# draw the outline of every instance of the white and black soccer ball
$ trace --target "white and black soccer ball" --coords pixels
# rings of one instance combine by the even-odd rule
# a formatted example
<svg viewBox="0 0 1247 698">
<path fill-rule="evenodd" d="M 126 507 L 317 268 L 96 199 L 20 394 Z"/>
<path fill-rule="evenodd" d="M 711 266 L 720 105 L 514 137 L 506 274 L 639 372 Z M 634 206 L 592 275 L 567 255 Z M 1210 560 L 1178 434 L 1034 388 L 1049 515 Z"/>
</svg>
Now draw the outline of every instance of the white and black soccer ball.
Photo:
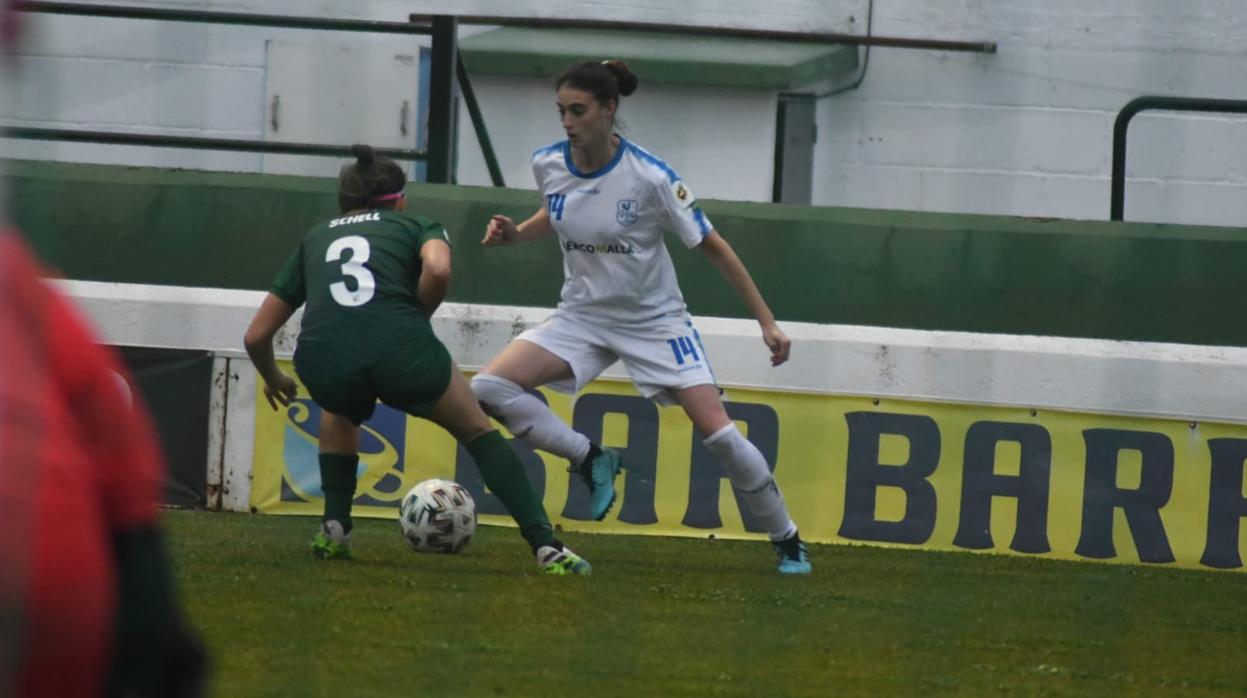
<svg viewBox="0 0 1247 698">
<path fill-rule="evenodd" d="M 400 506 L 399 523 L 402 534 L 407 542 L 416 550 L 421 552 L 458 553 L 467 546 L 475 532 L 477 521 L 476 505 L 470 493 L 456 482 L 439 479 L 429 479 L 418 484 L 405 495 Z"/>
</svg>

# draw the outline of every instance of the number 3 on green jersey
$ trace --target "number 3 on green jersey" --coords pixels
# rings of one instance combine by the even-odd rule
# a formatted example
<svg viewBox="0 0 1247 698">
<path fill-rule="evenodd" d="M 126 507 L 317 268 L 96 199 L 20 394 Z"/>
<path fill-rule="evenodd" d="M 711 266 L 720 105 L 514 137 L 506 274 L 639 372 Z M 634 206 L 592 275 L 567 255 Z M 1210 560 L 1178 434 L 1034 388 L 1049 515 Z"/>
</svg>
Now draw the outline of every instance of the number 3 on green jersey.
<svg viewBox="0 0 1247 698">
<path fill-rule="evenodd" d="M 369 260 L 370 248 L 368 240 L 361 236 L 354 235 L 337 239 L 328 247 L 325 261 L 329 263 L 340 263 L 343 275 L 353 278 L 356 283 L 356 290 L 351 291 L 343 280 L 329 285 L 333 299 L 341 305 L 351 307 L 364 305 L 374 296 L 376 286 L 375 279 L 372 274 L 363 264 Z M 343 252 L 349 252 L 350 256 L 343 262 Z"/>
</svg>

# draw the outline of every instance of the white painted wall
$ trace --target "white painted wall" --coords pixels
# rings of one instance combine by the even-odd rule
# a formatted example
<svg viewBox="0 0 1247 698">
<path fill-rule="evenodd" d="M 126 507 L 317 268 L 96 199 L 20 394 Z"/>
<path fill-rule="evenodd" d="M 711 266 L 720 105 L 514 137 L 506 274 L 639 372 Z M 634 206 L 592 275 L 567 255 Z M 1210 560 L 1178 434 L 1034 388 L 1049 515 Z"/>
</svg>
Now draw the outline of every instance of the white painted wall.
<svg viewBox="0 0 1247 698">
<path fill-rule="evenodd" d="M 868 74 L 860 90 L 820 102 L 819 123 L 824 139 L 816 153 L 815 192 L 821 204 L 1102 219 L 1108 217 L 1112 127 L 1117 112 L 1129 99 L 1146 94 L 1247 99 L 1247 77 L 1242 54 L 1247 42 L 1247 3 L 1230 0 L 1053 0 L 877 0 L 874 32 L 883 35 L 972 38 L 998 41 L 999 53 L 993 56 L 897 50 L 873 50 Z M 1150 112 L 1135 119 L 1130 138 L 1126 219 L 1233 225 L 1247 225 L 1247 116 L 1175 115 Z"/>
<path fill-rule="evenodd" d="M 773 369 L 755 322 L 698 316 L 695 321 L 721 386 L 733 387 L 1046 409 L 1247 424 L 1247 405 L 1237 392 L 1224 387 L 1247 383 L 1247 349 L 1086 339 L 928 331 L 790 322 L 782 325 L 795 344 L 791 361 Z M 243 357 L 242 336 L 264 292 L 73 281 L 58 282 L 97 325 L 102 340 L 108 344 L 211 350 L 226 356 Z M 550 309 L 444 303 L 433 320 L 434 330 L 464 369 L 481 368 L 520 332 L 548 318 Z M 292 354 L 302 312 L 276 337 L 275 348 L 280 355 Z M 618 363 L 606 371 L 605 377 L 627 380 L 626 373 Z"/>
<path fill-rule="evenodd" d="M 1050 0 L 876 0 L 874 32 L 885 35 L 997 41 L 1001 50 L 994 56 L 888 49 L 872 50 L 869 71 L 861 89 L 820 101 L 813 201 L 827 205 L 1087 218 L 1107 218 L 1112 120 L 1123 103 L 1144 93 L 1246 99 L 1247 4 L 1237 0 Z M 21 58 L 26 78 L 18 98 L 0 101 L 0 121 L 11 123 L 261 138 L 263 130 L 263 40 L 356 40 L 344 34 L 40 16 Z M 1137 118 L 1131 139 L 1127 219 L 1231 225 L 1247 222 L 1247 120 L 1242 117 L 1149 115 Z M 724 117 L 740 110 L 739 94 L 705 95 L 706 105 L 668 103 L 666 94 L 643 86 L 622 111 L 635 139 L 668 159 L 704 198 L 755 198 L 769 172 L 745 172 L 714 159 L 734 146 L 768 148 L 773 119 L 751 118 L 746 127 Z M 453 8 L 460 13 L 613 19 L 795 30 L 864 31 L 866 0 L 687 0 L 675 6 L 665 0 L 459 0 Z M 532 186 L 517 156 L 557 137 L 557 123 L 541 101 L 508 99 L 516 88 L 481 80 L 481 96 L 494 140 L 502 150 L 509 185 Z M 447 3 L 430 0 L 212 0 L 131 4 L 401 21 L 411 12 L 445 12 Z M 7 142 L 8 156 L 258 171 L 259 155 L 187 153 L 132 148 Z M 461 180 L 484 182 L 483 169 L 473 148 L 463 149 Z M 697 124 L 697 129 L 667 132 L 672 124 Z M 499 101 L 518 108 L 500 111 Z"/>
<path fill-rule="evenodd" d="M 623 99 L 619 114 L 622 134 L 666 161 L 699 197 L 751 201 L 771 201 L 778 97 L 774 91 L 642 85 L 635 94 Z M 565 138 L 554 105 L 554 92 L 549 80 L 485 77 L 472 80 L 506 186 L 534 189 L 531 161 L 534 150 Z M 477 139 L 465 112 L 460 130 L 458 180 L 461 184 L 488 185 L 492 184 Z"/>
</svg>

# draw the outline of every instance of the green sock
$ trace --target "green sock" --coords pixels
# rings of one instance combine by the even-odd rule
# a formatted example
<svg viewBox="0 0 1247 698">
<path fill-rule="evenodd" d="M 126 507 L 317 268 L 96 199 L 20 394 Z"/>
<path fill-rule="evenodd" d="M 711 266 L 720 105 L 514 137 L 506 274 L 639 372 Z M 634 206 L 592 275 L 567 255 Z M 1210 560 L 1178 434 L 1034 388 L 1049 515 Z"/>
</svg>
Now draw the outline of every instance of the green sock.
<svg viewBox="0 0 1247 698">
<path fill-rule="evenodd" d="M 494 430 L 480 436 L 466 445 L 468 452 L 475 459 L 485 484 L 504 505 L 519 525 L 521 533 L 534 549 L 551 543 L 555 540 L 552 527 L 542 504 L 527 478 L 520 460 L 514 451 L 498 431 Z"/>
<path fill-rule="evenodd" d="M 358 462 L 358 454 L 320 453 L 319 461 L 322 485 L 325 502 L 323 521 L 336 520 L 342 524 L 345 532 L 349 532 L 353 525 L 351 518 L 351 508 L 356 486 L 356 474 Z"/>
</svg>

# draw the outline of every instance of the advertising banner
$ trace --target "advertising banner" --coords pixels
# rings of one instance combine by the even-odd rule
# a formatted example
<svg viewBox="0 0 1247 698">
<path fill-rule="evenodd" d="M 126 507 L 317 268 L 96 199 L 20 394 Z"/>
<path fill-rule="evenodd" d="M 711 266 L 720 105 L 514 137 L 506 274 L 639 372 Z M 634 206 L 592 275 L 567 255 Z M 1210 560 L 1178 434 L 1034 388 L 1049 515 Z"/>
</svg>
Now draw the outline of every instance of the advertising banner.
<svg viewBox="0 0 1247 698">
<path fill-rule="evenodd" d="M 1242 571 L 1247 500 L 1244 490 L 1247 426 L 789 392 L 729 389 L 725 397 L 729 414 L 770 463 L 804 539 L 816 542 L 873 544 Z M 574 400 L 556 392 L 539 392 L 557 415 L 596 442 L 618 449 L 626 466 L 617 483 L 621 497 L 604 522 L 587 521 L 587 490 L 562 459 L 513 442 L 553 521 L 567 529 L 609 533 L 762 538 L 761 530 L 680 408 L 661 408 L 637 395 L 629 383 L 603 380 L 592 383 Z M 436 425 L 380 405 L 363 429 L 355 514 L 395 518 L 399 501 L 410 487 L 432 476 L 459 481 L 476 497 L 482 523 L 510 524 L 501 505 L 485 488 L 469 453 Z M 274 413 L 257 390 L 252 506 L 263 513 L 321 513 L 317 446 L 319 409 L 301 390 L 297 403 Z"/>
</svg>

